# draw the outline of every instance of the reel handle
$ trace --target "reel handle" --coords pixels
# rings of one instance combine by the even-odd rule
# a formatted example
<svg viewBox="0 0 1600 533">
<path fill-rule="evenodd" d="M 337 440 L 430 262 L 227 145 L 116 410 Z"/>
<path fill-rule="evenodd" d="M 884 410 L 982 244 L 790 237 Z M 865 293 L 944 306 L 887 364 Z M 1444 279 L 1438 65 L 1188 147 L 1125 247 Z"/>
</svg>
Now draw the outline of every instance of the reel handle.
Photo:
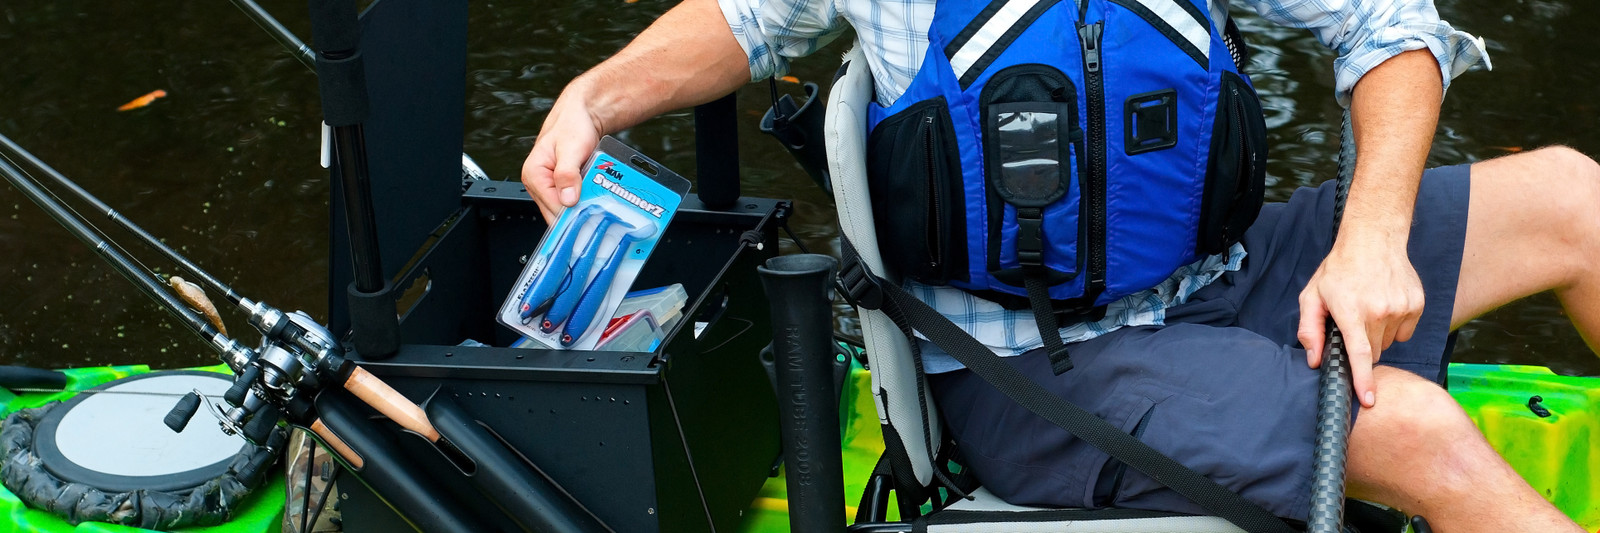
<svg viewBox="0 0 1600 533">
<path fill-rule="evenodd" d="M 200 405 L 201 398 L 194 392 L 190 392 L 180 399 L 163 419 L 164 424 L 175 433 L 181 433 L 196 413 Z"/>
<path fill-rule="evenodd" d="M 247 365 L 239 374 L 235 379 L 233 385 L 228 389 L 224 395 L 224 400 L 229 404 L 235 406 L 242 406 L 249 392 L 252 385 L 260 378 L 261 372 L 261 368 L 257 365 Z"/>
</svg>

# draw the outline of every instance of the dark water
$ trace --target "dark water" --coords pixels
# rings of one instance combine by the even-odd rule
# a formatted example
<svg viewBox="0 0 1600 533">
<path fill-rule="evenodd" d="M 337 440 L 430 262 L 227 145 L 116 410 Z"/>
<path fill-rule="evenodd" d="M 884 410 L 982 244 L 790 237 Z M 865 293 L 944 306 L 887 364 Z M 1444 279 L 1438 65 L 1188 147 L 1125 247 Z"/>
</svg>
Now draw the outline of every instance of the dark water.
<svg viewBox="0 0 1600 533">
<path fill-rule="evenodd" d="M 327 181 L 316 162 L 318 113 L 315 78 L 225 0 L 156 3 L 21 0 L 0 4 L 0 129 L 247 295 L 281 307 L 325 315 Z M 1438 0 L 1445 19 L 1488 40 L 1495 70 L 1465 74 L 1450 88 L 1430 164 L 1464 163 L 1558 142 L 1599 154 L 1600 39 L 1593 38 L 1600 9 L 1594 2 Z M 0 186 L 0 362 L 57 367 L 144 362 L 168 367 L 214 363 L 213 355 L 13 189 Z M 540 122 L 567 79 L 612 53 L 668 6 L 653 1 L 535 2 L 472 2 L 467 85 L 465 147 L 493 177 L 513 180 Z M 1254 77 L 1265 98 L 1273 143 L 1271 198 L 1285 199 L 1293 189 L 1333 177 L 1339 110 L 1332 100 L 1331 54 L 1304 32 L 1280 29 L 1246 16 L 1255 59 Z M 1556 300 L 1546 294 L 1497 311 L 1464 327 L 1456 359 L 1461 361 L 1547 364 L 1562 373 L 1600 375 L 1600 363 L 1568 324 Z M 740 93 L 744 194 L 797 199 L 795 230 L 812 250 L 834 250 L 832 206 L 773 141 L 755 132 L 754 124 L 767 103 L 766 86 L 754 84 Z M 619 136 L 688 176 L 693 170 L 692 119 L 681 111 L 654 119 Z M 801 79 L 827 81 L 848 37 L 795 68 Z M 308 34 L 304 2 L 262 2 L 302 37 Z M 158 88 L 170 94 L 145 108 L 119 113 L 115 107 Z M 853 330 L 854 319 L 842 314 L 840 329 Z M 173 271 L 145 254 L 151 268 Z"/>
</svg>

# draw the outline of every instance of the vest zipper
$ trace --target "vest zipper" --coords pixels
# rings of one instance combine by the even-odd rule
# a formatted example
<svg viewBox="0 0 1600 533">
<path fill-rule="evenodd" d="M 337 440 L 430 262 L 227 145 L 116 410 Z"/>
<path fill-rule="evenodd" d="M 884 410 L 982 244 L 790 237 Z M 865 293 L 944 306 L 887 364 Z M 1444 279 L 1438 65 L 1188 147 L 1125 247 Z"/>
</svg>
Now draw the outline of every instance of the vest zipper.
<svg viewBox="0 0 1600 533">
<path fill-rule="evenodd" d="M 925 116 L 923 120 L 921 135 L 925 150 L 925 173 L 931 213 L 931 219 L 925 234 L 927 249 L 931 252 L 928 260 L 929 274 L 937 276 L 942 254 L 940 235 L 944 221 L 943 207 L 940 198 L 942 191 L 939 185 L 937 162 L 935 158 L 934 116 Z"/>
<path fill-rule="evenodd" d="M 1246 130 L 1245 118 L 1241 109 L 1243 98 L 1236 84 L 1229 85 L 1233 100 L 1232 108 L 1238 146 L 1239 160 L 1238 174 L 1239 180 L 1234 193 L 1234 205 L 1238 202 L 1243 191 L 1247 191 L 1254 174 L 1253 167 L 1254 158 L 1249 148 Z M 1225 232 L 1231 228 L 1224 227 Z"/>
<path fill-rule="evenodd" d="M 1078 28 L 1085 72 L 1087 111 L 1087 161 L 1084 184 L 1084 197 L 1088 213 L 1090 248 L 1088 263 L 1088 277 L 1084 295 L 1090 308 L 1104 287 L 1106 263 L 1106 150 L 1101 44 L 1103 21 L 1085 25 L 1081 15 L 1086 13 L 1088 0 L 1081 7 Z"/>
</svg>

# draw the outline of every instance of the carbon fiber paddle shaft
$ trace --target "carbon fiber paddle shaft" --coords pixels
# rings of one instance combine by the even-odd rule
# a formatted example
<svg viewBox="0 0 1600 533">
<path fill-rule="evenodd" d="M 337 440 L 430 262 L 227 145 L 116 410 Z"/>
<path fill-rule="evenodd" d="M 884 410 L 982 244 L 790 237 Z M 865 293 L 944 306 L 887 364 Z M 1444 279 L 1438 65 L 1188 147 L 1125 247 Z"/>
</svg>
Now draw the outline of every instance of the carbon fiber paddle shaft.
<svg viewBox="0 0 1600 533">
<path fill-rule="evenodd" d="M 1336 324 L 1331 319 L 1327 323 L 1327 340 L 1320 378 L 1311 506 L 1307 529 L 1311 533 L 1336 533 L 1341 531 L 1344 514 L 1347 446 L 1351 425 L 1352 394 L 1351 373 L 1343 336 Z M 1350 112 L 1345 110 L 1342 122 L 1333 234 L 1336 239 L 1354 169 L 1356 158 Z"/>
</svg>

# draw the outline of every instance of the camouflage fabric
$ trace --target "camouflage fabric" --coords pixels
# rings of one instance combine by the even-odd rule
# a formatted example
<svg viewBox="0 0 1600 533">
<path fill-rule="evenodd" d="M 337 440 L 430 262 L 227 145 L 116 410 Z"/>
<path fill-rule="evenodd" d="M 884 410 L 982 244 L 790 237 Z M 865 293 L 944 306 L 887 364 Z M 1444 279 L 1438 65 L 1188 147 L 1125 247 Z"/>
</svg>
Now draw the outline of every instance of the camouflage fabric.
<svg viewBox="0 0 1600 533">
<path fill-rule="evenodd" d="M 342 527 L 336 483 L 341 468 L 332 454 L 302 431 L 295 431 L 290 439 L 285 464 L 285 509 L 282 527 L 283 533 L 336 533 L 342 531 Z"/>
</svg>

